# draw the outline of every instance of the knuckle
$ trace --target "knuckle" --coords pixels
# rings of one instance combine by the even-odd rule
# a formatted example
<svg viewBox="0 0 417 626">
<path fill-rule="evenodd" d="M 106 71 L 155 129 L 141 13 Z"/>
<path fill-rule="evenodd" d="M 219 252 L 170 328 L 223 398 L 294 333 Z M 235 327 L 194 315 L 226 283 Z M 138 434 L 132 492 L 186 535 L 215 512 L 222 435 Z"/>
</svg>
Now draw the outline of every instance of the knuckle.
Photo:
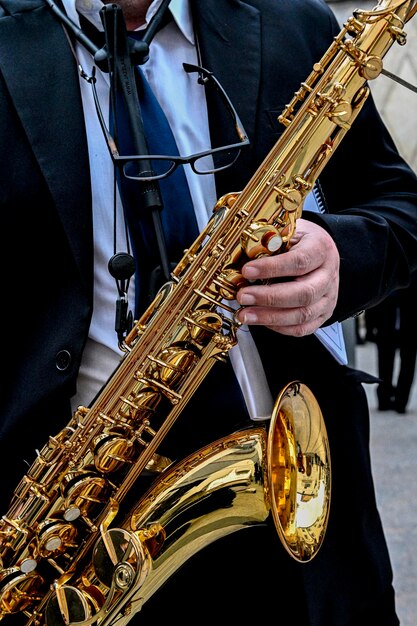
<svg viewBox="0 0 417 626">
<path fill-rule="evenodd" d="M 309 268 L 311 263 L 310 258 L 306 253 L 302 252 L 299 251 L 295 259 L 295 265 L 297 273 L 301 273 L 302 274 L 306 272 Z"/>
<path fill-rule="evenodd" d="M 300 307 L 298 312 L 299 324 L 297 325 L 301 326 L 305 324 L 310 320 L 312 316 L 312 312 L 311 308 L 307 306 L 302 306 L 304 307 Z"/>
<path fill-rule="evenodd" d="M 301 338 L 307 335 L 308 333 L 307 327 L 304 325 L 303 324 L 296 326 L 294 329 L 294 333 L 293 333 L 295 337 Z"/>
<path fill-rule="evenodd" d="M 309 284 L 306 284 L 303 291 L 301 301 L 301 305 L 304 307 L 308 307 L 317 300 L 317 293 L 316 289 L 313 285 Z"/>
<path fill-rule="evenodd" d="M 269 289 L 266 293 L 265 301 L 265 305 L 268 307 L 274 307 L 275 305 L 275 298 L 274 294 L 273 289 Z"/>
</svg>

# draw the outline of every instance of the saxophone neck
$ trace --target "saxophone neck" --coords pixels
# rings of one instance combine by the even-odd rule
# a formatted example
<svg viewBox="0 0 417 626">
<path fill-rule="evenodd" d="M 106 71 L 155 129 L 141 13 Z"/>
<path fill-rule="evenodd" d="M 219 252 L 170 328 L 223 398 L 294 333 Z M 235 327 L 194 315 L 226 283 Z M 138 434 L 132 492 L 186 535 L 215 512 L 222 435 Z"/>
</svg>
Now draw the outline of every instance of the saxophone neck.
<svg viewBox="0 0 417 626">
<path fill-rule="evenodd" d="M 405 23 L 409 21 L 415 14 L 417 9 L 417 0 L 379 0 L 375 7 L 370 11 L 365 11 L 359 10 L 355 11 L 355 15 L 358 13 L 379 16 L 377 15 L 395 14 Z"/>
</svg>

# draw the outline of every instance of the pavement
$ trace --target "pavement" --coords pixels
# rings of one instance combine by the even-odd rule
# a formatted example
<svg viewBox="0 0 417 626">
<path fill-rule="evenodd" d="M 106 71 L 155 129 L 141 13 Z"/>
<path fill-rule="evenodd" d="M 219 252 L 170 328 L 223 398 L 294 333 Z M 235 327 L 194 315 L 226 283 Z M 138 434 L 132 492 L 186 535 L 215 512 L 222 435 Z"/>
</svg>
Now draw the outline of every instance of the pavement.
<svg viewBox="0 0 417 626">
<path fill-rule="evenodd" d="M 397 599 L 397 612 L 402 626 L 417 626 L 417 502 L 414 483 L 417 479 L 417 372 L 416 374 L 406 415 L 400 415 L 393 411 L 378 412 L 375 385 L 365 385 L 371 413 L 370 422 L 371 429 L 370 446 L 377 500 L 391 557 L 394 574 L 394 583 Z M 363 345 L 355 345 L 351 354 L 352 366 L 376 375 L 377 354 L 375 343 L 367 342 Z"/>
</svg>

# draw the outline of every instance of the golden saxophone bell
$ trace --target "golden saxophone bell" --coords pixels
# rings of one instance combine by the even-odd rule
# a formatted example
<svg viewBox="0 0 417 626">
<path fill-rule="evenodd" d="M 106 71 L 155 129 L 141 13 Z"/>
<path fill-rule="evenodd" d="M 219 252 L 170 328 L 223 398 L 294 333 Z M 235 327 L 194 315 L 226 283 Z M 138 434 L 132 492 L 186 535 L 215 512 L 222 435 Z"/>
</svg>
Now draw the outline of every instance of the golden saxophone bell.
<svg viewBox="0 0 417 626">
<path fill-rule="evenodd" d="M 285 548 L 294 559 L 301 562 L 309 561 L 317 554 L 325 535 L 330 506 L 331 484 L 331 475 L 330 452 L 325 423 L 318 403 L 310 389 L 306 385 L 293 381 L 282 390 L 276 401 L 269 430 L 267 459 L 268 463 L 268 478 L 272 516 L 280 539 Z"/>
</svg>

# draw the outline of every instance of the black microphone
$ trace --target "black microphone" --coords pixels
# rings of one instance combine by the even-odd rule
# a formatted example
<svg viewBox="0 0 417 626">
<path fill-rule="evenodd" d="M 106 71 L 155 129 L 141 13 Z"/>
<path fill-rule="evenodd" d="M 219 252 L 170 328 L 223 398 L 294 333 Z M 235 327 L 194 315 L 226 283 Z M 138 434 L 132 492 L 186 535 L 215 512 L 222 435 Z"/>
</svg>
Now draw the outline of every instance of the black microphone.
<svg viewBox="0 0 417 626">
<path fill-rule="evenodd" d="M 136 266 L 133 256 L 125 252 L 115 253 L 109 260 L 108 265 L 109 272 L 113 278 L 115 278 L 119 296 L 116 301 L 115 327 L 119 343 L 122 344 L 125 337 L 125 333 L 129 333 L 133 325 L 133 315 L 131 311 L 128 311 L 128 303 L 127 292 L 129 280 L 135 272 Z"/>
<path fill-rule="evenodd" d="M 109 259 L 108 264 L 108 269 L 112 277 L 113 277 L 117 280 L 126 281 L 132 277 L 136 269 L 134 257 L 128 253 L 124 252 L 120 252 L 115 254 Z M 126 289 L 121 289 L 124 291 Z"/>
<path fill-rule="evenodd" d="M 104 33 L 100 32 L 89 20 L 80 14 L 80 20 L 81 28 L 73 21 L 57 6 L 53 0 L 45 0 L 52 11 L 64 25 L 68 27 L 75 37 L 92 55 L 97 66 L 102 71 L 108 72 L 109 53 L 105 44 Z M 171 0 L 163 0 L 160 6 L 151 20 L 143 35 L 142 40 L 129 40 L 130 52 L 133 65 L 140 65 L 146 62 L 149 57 L 149 46 L 155 34 L 170 21 L 171 16 L 167 10 Z"/>
</svg>

